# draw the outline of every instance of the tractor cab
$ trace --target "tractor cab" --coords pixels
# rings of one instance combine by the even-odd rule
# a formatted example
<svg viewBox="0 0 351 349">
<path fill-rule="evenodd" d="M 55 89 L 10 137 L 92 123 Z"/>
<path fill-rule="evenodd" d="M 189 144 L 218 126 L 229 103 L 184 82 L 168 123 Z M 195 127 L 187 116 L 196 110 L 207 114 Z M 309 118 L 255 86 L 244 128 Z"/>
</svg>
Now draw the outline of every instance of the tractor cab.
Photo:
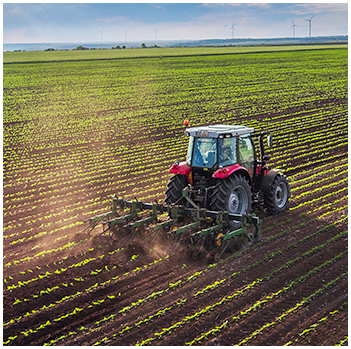
<svg viewBox="0 0 351 349">
<path fill-rule="evenodd" d="M 243 214 L 251 212 L 253 205 L 264 203 L 269 212 L 275 214 L 286 210 L 290 193 L 288 179 L 277 169 L 269 169 L 266 163 L 269 159 L 264 150 L 264 137 L 267 136 L 268 147 L 272 147 L 272 137 L 266 132 L 255 133 L 253 128 L 240 125 L 225 125 L 224 124 L 186 128 L 186 133 L 189 137 L 189 142 L 186 162 L 175 162 L 169 172 L 174 175 L 169 182 L 166 194 L 166 204 L 172 204 L 181 202 L 186 205 L 190 202 L 192 206 L 218 211 L 226 211 L 233 214 Z M 259 153 L 257 157 L 253 140 L 254 136 L 259 138 Z M 191 201 L 184 202 L 183 188 L 186 188 L 186 194 Z M 188 120 L 184 124 L 188 126 Z"/>
<path fill-rule="evenodd" d="M 247 169 L 251 176 L 254 172 L 256 159 L 254 146 L 251 138 L 251 134 L 255 129 L 243 126 L 221 125 L 203 127 L 195 127 L 185 130 L 190 137 L 186 163 L 193 168 L 202 168 L 212 173 L 221 168 L 232 165 L 240 164 Z"/>
</svg>

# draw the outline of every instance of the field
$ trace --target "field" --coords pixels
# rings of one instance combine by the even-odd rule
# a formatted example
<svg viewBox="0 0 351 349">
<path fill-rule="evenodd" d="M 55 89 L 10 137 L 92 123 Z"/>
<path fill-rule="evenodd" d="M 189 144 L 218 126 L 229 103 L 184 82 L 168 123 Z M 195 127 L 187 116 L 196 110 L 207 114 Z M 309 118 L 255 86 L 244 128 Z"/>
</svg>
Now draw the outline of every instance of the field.
<svg viewBox="0 0 351 349">
<path fill-rule="evenodd" d="M 88 60 L 101 60 L 133 58 L 138 58 L 190 56 L 216 55 L 246 53 L 285 51 L 293 51 L 319 49 L 348 48 L 345 44 L 305 44 L 296 46 L 272 46 L 232 47 L 192 47 L 191 49 L 182 47 L 173 48 L 141 49 L 117 49 L 113 50 L 109 49 L 99 50 L 66 50 L 48 51 L 46 52 L 40 51 L 7 52 L 3 54 L 3 61 L 6 63 L 43 62 L 48 61 L 52 62 L 63 61 Z"/>
<path fill-rule="evenodd" d="M 30 57 L 28 52 L 4 53 L 3 80 L 3 337 L 4 345 L 332 345 L 348 345 L 347 287 L 348 177 L 347 149 L 348 115 L 348 58 L 345 46 L 316 47 L 303 50 L 295 49 L 255 52 L 236 51 L 233 47 L 218 53 L 185 49 L 162 55 L 129 58 L 125 49 L 122 57 L 113 57 L 111 51 L 101 51 L 97 57 L 81 51 L 74 59 L 54 51 Z M 107 244 L 105 238 L 86 233 L 83 220 L 108 211 L 112 194 L 146 201 L 163 200 L 165 188 L 170 177 L 168 170 L 174 161 L 185 159 L 188 138 L 184 135 L 183 119 L 189 119 L 191 126 L 218 123 L 238 124 L 272 132 L 274 144 L 268 151 L 270 168 L 283 168 L 290 182 L 291 194 L 289 209 L 280 215 L 270 216 L 262 209 L 255 213 L 263 220 L 261 241 L 251 246 L 242 245 L 232 254 L 226 254 L 217 264 L 190 260 L 180 251 L 171 252 L 168 245 L 150 245 L 136 239 L 129 245 Z"/>
</svg>

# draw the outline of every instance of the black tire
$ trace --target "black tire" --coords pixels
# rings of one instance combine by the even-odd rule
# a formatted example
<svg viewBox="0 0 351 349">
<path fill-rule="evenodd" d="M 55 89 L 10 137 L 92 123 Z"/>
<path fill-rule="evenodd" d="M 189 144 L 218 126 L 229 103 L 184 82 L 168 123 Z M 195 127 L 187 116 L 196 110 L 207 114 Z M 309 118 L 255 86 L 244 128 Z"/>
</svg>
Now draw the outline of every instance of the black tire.
<svg viewBox="0 0 351 349">
<path fill-rule="evenodd" d="M 166 191 L 166 197 L 165 201 L 167 205 L 173 204 L 177 202 L 177 204 L 184 204 L 184 199 L 180 200 L 179 200 L 182 196 L 182 191 L 188 184 L 188 180 L 186 176 L 187 175 L 175 175 L 171 177 L 170 181 L 167 185 L 168 187 Z"/>
<path fill-rule="evenodd" d="M 252 208 L 252 192 L 250 186 L 248 182 L 244 177 L 239 174 L 235 174 L 225 179 L 220 181 L 213 190 L 210 204 L 211 210 L 218 211 L 227 211 L 234 214 L 247 214 L 251 212 Z M 234 221 L 229 223 L 232 228 L 237 228 L 241 226 L 238 221 Z"/>
<path fill-rule="evenodd" d="M 290 196 L 290 189 L 288 181 L 284 174 L 278 173 L 272 183 L 269 193 L 264 195 L 264 202 L 267 209 L 270 214 L 278 214 L 286 210 Z"/>
</svg>

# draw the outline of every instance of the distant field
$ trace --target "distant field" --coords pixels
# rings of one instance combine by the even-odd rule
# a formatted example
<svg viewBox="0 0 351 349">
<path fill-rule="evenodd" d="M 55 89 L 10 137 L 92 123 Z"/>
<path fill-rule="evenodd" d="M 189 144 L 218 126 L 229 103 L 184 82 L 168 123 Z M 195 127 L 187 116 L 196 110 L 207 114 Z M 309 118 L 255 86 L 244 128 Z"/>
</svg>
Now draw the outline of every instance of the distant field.
<svg viewBox="0 0 351 349">
<path fill-rule="evenodd" d="M 345 44 L 337 44 L 333 45 L 307 45 L 285 46 L 264 46 L 242 47 L 219 47 L 169 48 L 132 49 L 100 50 L 72 51 L 38 51 L 16 52 L 3 52 L 3 63 L 26 62 L 56 61 L 75 60 L 86 60 L 107 59 L 130 58 L 155 57 L 159 56 L 162 57 L 181 56 L 194 55 L 208 55 L 227 54 L 264 52 L 287 51 L 343 48 L 348 48 Z"/>
</svg>

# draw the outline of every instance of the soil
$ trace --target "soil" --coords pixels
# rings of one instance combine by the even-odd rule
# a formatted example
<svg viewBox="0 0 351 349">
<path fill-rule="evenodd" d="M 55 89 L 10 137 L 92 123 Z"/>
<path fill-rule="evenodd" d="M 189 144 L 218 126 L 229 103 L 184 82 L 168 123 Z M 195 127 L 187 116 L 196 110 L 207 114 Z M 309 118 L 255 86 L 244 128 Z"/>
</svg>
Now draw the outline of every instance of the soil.
<svg viewBox="0 0 351 349">
<path fill-rule="evenodd" d="M 347 243 L 347 183 L 334 167 L 347 164 L 346 147 L 336 147 L 328 156 L 335 156 L 334 162 L 316 160 L 319 166 L 323 166 L 323 174 L 311 164 L 304 166 L 306 159 L 295 157 L 288 163 L 292 170 L 285 173 L 290 179 L 292 193 L 288 211 L 272 217 L 262 208 L 255 211 L 262 221 L 261 239 L 250 247 L 245 239 L 239 240 L 232 252 L 224 254 L 219 262 L 215 263 L 211 255 L 204 253 L 199 260 L 194 260 L 184 241 L 174 242 L 162 231 L 156 235 L 150 230 L 143 229 L 122 239 L 101 236 L 101 225 L 90 232 L 83 223 L 88 217 L 107 212 L 105 203 L 94 204 L 96 197 L 96 187 L 78 179 L 70 184 L 49 185 L 45 188 L 33 191 L 26 197 L 19 197 L 18 203 L 9 205 L 5 201 L 4 234 L 4 289 L 3 336 L 5 345 L 42 345 L 46 344 L 67 345 L 135 345 L 148 340 L 151 345 L 184 345 L 196 340 L 193 344 L 210 345 L 233 345 L 242 342 L 248 345 L 310 345 L 333 345 L 347 342 Z M 3 195 L 16 195 L 28 184 L 20 184 L 16 188 L 6 187 Z M 156 188 L 152 193 L 155 199 L 164 199 L 163 188 Z M 105 197 L 116 192 L 108 185 L 98 197 Z M 125 187 L 127 197 L 133 197 L 133 185 Z M 127 184 L 135 180 L 128 169 Z M 84 194 L 79 194 L 80 188 L 85 188 Z M 156 186 L 157 178 L 149 183 Z M 208 332 L 200 341 L 196 339 Z M 301 164 L 302 171 L 295 169 Z M 302 334 L 308 328 L 314 329 Z M 66 180 L 71 181 L 68 173 Z"/>
</svg>

